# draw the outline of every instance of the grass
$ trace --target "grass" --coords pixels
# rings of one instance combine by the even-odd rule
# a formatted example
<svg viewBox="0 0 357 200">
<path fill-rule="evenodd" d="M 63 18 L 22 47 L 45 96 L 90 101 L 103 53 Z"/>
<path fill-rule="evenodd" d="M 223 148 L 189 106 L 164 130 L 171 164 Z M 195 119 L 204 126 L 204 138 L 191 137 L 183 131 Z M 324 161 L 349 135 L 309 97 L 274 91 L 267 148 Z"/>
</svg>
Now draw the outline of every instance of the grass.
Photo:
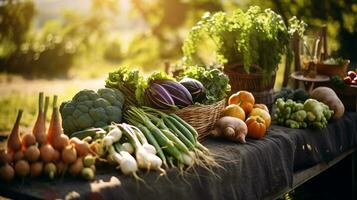
<svg viewBox="0 0 357 200">
<path fill-rule="evenodd" d="M 35 122 L 37 116 L 38 104 L 38 98 L 37 94 L 28 94 L 14 93 L 4 96 L 0 97 L 0 132 L 6 132 L 10 131 L 16 118 L 17 112 L 20 108 L 24 110 L 21 121 L 21 126 L 26 130 L 32 127 Z M 58 103 L 64 100 L 70 99 L 74 94 L 74 90 L 70 89 L 59 95 Z M 52 113 L 52 107 L 50 106 L 48 113 Z M 51 114 L 47 114 L 47 119 L 49 120 Z M 51 99 L 52 102 L 52 96 Z"/>
</svg>

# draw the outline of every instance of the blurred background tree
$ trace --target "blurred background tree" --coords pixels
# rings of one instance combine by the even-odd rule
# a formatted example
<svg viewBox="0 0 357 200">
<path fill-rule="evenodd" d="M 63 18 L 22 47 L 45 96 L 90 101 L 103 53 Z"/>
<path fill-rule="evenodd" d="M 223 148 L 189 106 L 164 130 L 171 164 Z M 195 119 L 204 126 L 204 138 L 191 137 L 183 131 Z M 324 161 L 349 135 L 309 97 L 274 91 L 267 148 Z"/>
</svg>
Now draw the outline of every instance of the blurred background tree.
<svg viewBox="0 0 357 200">
<path fill-rule="evenodd" d="M 0 5 L 0 71 L 4 72 L 21 74 L 31 77 L 68 77 L 72 69 L 77 69 L 76 73 L 83 73 L 83 67 L 96 69 L 103 68 L 102 66 L 110 66 L 106 72 L 120 64 L 130 66 L 141 66 L 146 71 L 150 71 L 163 68 L 165 59 L 175 63 L 179 62 L 182 56 L 181 47 L 184 39 L 190 29 L 207 10 L 213 12 L 223 10 L 230 12 L 238 7 L 245 9 L 251 5 L 258 5 L 264 8 L 271 8 L 287 19 L 295 15 L 308 23 L 312 27 L 317 27 L 327 23 L 328 29 L 329 47 L 333 54 L 342 56 L 356 62 L 357 57 L 353 55 L 357 47 L 357 2 L 352 0 L 342 0 L 338 1 L 330 0 L 321 1 L 299 0 L 290 1 L 286 0 L 148 0 L 79 0 L 74 2 L 69 0 L 1 0 Z M 94 75 L 102 76 L 101 72 L 95 70 Z"/>
</svg>

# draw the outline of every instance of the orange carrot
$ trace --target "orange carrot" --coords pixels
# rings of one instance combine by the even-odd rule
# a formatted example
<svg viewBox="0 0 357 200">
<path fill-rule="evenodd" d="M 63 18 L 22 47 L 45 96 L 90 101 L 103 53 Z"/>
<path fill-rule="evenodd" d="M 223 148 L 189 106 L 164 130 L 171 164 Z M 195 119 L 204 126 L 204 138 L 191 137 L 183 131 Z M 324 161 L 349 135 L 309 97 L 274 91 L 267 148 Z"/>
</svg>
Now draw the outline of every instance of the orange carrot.
<svg viewBox="0 0 357 200">
<path fill-rule="evenodd" d="M 19 125 L 22 115 L 23 111 L 21 108 L 18 112 L 17 118 L 12 130 L 10 134 L 7 142 L 7 146 L 8 152 L 16 152 L 20 150 L 21 150 L 22 146 L 21 137 L 20 139 L 19 130 Z"/>
<path fill-rule="evenodd" d="M 39 108 L 37 119 L 33 128 L 33 134 L 35 137 L 37 142 L 41 145 L 46 143 L 46 134 L 45 119 L 45 115 L 43 109 L 43 92 L 40 92 L 39 95 Z M 48 100 L 47 102 L 47 104 L 45 100 L 45 109 L 47 109 L 48 104 Z"/>
</svg>

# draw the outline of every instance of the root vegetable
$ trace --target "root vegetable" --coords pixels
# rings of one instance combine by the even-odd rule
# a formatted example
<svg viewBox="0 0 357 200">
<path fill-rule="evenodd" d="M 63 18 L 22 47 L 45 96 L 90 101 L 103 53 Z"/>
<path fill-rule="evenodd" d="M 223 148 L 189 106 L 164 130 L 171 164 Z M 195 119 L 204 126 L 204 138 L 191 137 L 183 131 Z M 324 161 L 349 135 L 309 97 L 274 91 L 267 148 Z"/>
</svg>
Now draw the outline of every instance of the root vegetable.
<svg viewBox="0 0 357 200">
<path fill-rule="evenodd" d="M 91 149 L 89 144 L 88 143 L 81 140 L 75 137 L 70 139 L 70 144 L 73 144 L 79 156 L 85 156 L 91 153 L 94 154 L 94 153 Z"/>
<path fill-rule="evenodd" d="M 55 179 L 53 178 L 57 175 L 56 174 L 57 169 L 55 164 L 51 162 L 50 162 L 46 164 L 44 168 L 44 171 L 47 176 L 51 179 Z"/>
<path fill-rule="evenodd" d="M 126 151 L 131 154 L 134 153 L 134 148 L 130 143 L 126 142 L 122 144 L 122 150 L 125 151 Z"/>
<path fill-rule="evenodd" d="M 83 158 L 83 163 L 85 167 L 89 167 L 93 165 L 95 165 L 96 159 L 96 158 L 91 155 L 88 155 Z"/>
<path fill-rule="evenodd" d="M 24 152 L 25 157 L 27 161 L 32 162 L 33 162 L 37 161 L 40 157 L 40 151 L 36 145 L 31 145 L 33 146 L 28 147 Z"/>
<path fill-rule="evenodd" d="M 0 167 L 0 179 L 6 182 L 10 182 L 14 177 L 15 173 L 14 169 L 8 164 L 6 164 Z"/>
<path fill-rule="evenodd" d="M 74 163 L 70 165 L 69 169 L 69 173 L 73 176 L 75 176 L 81 172 L 84 167 L 83 162 L 83 158 L 81 157 L 79 157 Z"/>
<path fill-rule="evenodd" d="M 83 168 L 81 172 L 81 176 L 86 180 L 93 180 L 95 175 L 93 170 L 91 168 L 85 167 L 87 168 Z"/>
<path fill-rule="evenodd" d="M 40 151 L 41 160 L 47 163 L 47 162 L 51 162 L 54 159 L 55 155 L 54 156 L 55 152 L 55 151 L 53 147 L 49 144 L 46 144 L 41 146 Z"/>
<path fill-rule="evenodd" d="M 336 119 L 342 117 L 345 111 L 345 108 L 343 104 L 336 94 L 331 88 L 325 87 L 316 87 L 311 93 L 311 97 L 326 104 L 328 107 L 334 111 L 333 118 Z"/>
<path fill-rule="evenodd" d="M 69 144 L 69 137 L 67 135 L 63 134 L 60 135 L 60 136 L 54 139 L 55 141 L 55 143 L 54 148 L 58 150 L 61 150 Z"/>
<path fill-rule="evenodd" d="M 55 95 L 53 99 L 53 110 L 50 123 L 48 130 L 47 136 L 47 140 L 55 149 L 60 151 L 65 147 L 68 145 L 68 141 L 69 139 L 67 135 L 64 135 L 60 119 L 59 112 L 57 105 L 57 96 Z"/>
<path fill-rule="evenodd" d="M 43 162 L 39 161 L 35 162 L 30 165 L 30 176 L 32 177 L 36 177 L 40 176 L 43 170 Z"/>
<path fill-rule="evenodd" d="M 75 147 L 73 145 L 69 145 L 65 147 L 62 152 L 62 159 L 65 164 L 70 164 L 76 161 L 77 157 L 77 153 Z"/>
<path fill-rule="evenodd" d="M 12 154 L 11 154 L 4 149 L 3 149 L 1 150 L 0 151 L 0 166 L 3 165 L 8 164 L 6 163 L 11 163 L 12 159 Z"/>
<path fill-rule="evenodd" d="M 43 92 L 40 92 L 39 95 L 39 108 L 37 119 L 33 128 L 32 132 L 35 137 L 37 142 L 41 145 L 46 144 L 46 139 L 47 141 L 46 134 L 46 127 L 45 125 L 46 115 L 49 99 L 47 96 L 45 100 L 44 111 L 43 108 Z"/>
<path fill-rule="evenodd" d="M 22 150 L 18 150 L 20 151 L 15 152 L 13 156 L 13 159 L 15 162 L 20 160 L 23 159 L 24 155 L 23 151 Z"/>
<path fill-rule="evenodd" d="M 57 150 L 54 149 L 53 156 L 53 161 L 57 161 L 60 160 L 61 156 L 61 153 Z"/>
<path fill-rule="evenodd" d="M 36 139 L 34 135 L 30 133 L 27 133 L 23 135 L 22 138 L 22 142 L 25 147 L 28 147 L 36 144 Z"/>
<path fill-rule="evenodd" d="M 242 143 L 246 143 L 245 138 L 247 134 L 248 130 L 247 125 L 241 120 L 237 118 L 226 116 L 218 120 L 216 124 L 215 123 L 215 128 L 211 133 L 212 136 L 217 137 L 221 136 L 233 141 L 237 141 Z"/>
<path fill-rule="evenodd" d="M 16 121 L 10 134 L 8 138 L 7 145 L 8 151 L 12 152 L 16 152 L 22 149 L 22 144 L 21 139 L 19 133 L 19 124 L 22 116 L 23 110 L 20 109 L 18 112 Z"/>
<path fill-rule="evenodd" d="M 30 166 L 28 162 L 24 160 L 20 160 L 18 161 L 17 161 L 14 167 L 16 175 L 17 175 L 22 178 L 26 177 L 30 172 Z"/>
</svg>

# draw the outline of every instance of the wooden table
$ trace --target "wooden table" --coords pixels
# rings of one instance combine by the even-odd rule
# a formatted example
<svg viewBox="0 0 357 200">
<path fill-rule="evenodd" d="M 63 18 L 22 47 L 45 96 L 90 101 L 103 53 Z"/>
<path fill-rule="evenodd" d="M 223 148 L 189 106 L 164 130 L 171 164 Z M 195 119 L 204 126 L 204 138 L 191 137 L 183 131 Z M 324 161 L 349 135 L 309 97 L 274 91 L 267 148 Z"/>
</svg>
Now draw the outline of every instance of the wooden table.
<svg viewBox="0 0 357 200">
<path fill-rule="evenodd" d="M 315 83 L 320 82 L 327 82 L 331 79 L 328 76 L 320 74 L 317 74 L 315 78 L 306 77 L 301 74 L 301 72 L 294 72 L 291 74 L 291 78 L 292 78 L 299 81 L 303 82 L 305 88 L 309 93 L 313 90 L 314 86 Z"/>
</svg>

